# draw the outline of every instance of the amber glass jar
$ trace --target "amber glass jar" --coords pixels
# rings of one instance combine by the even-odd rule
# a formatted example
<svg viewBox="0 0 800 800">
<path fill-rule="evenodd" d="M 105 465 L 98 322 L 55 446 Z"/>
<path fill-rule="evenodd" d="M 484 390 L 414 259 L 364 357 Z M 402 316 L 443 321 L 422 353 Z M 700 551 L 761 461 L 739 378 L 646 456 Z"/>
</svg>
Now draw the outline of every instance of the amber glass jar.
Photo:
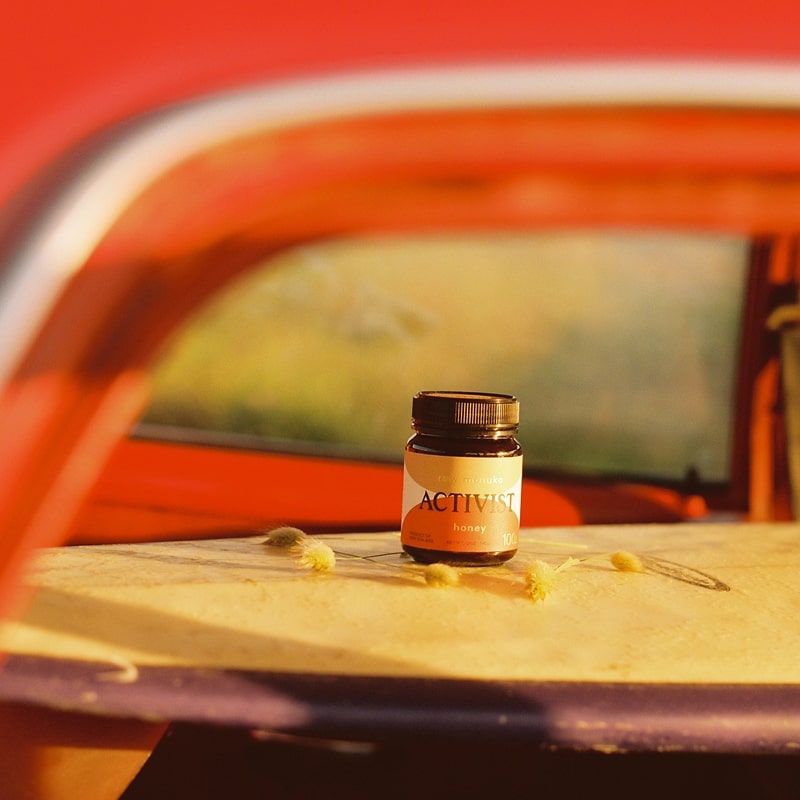
<svg viewBox="0 0 800 800">
<path fill-rule="evenodd" d="M 412 401 L 412 427 L 415 432 L 405 447 L 401 539 L 403 549 L 418 562 L 479 566 L 503 563 L 513 557 L 518 548 L 522 476 L 522 447 L 515 437 L 519 427 L 519 401 L 511 395 L 467 392 L 419 392 Z"/>
</svg>

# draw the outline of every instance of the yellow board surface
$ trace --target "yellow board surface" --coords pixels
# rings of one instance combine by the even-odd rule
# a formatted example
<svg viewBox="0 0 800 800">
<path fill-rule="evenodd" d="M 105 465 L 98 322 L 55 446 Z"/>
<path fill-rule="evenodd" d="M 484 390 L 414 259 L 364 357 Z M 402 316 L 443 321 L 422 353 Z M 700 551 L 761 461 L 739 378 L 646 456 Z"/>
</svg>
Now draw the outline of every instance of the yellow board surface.
<svg viewBox="0 0 800 800">
<path fill-rule="evenodd" d="M 397 533 L 331 535 L 318 538 L 337 556 L 332 570 L 318 573 L 304 566 L 297 552 L 265 545 L 265 535 L 236 539 L 60 548 L 39 552 L 26 577 L 36 591 L 24 615 L 0 628 L 2 652 L 107 662 L 109 680 L 125 680 L 144 664 L 349 675 L 603 682 L 800 684 L 800 526 L 793 524 L 721 524 L 525 529 L 517 557 L 501 567 L 458 569 L 458 585 L 439 588 L 427 584 L 424 568 L 402 554 Z M 545 600 L 535 601 L 529 592 L 525 573 L 537 559 L 556 569 L 571 557 L 580 561 L 558 572 Z M 644 573 L 619 571 L 609 557 L 620 549 L 634 554 L 644 563 Z"/>
</svg>

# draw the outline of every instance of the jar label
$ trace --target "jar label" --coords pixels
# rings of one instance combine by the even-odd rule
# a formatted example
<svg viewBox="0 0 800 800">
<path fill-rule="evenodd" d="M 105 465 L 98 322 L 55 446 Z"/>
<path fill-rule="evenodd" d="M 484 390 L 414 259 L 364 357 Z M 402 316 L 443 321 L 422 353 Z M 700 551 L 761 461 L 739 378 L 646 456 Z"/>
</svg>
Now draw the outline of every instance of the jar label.
<svg viewBox="0 0 800 800">
<path fill-rule="evenodd" d="M 522 455 L 494 458 L 428 455 L 406 451 L 405 456 L 402 507 L 401 542 L 408 546 L 451 552 L 476 553 L 514 550 L 518 547 L 522 480 Z"/>
</svg>

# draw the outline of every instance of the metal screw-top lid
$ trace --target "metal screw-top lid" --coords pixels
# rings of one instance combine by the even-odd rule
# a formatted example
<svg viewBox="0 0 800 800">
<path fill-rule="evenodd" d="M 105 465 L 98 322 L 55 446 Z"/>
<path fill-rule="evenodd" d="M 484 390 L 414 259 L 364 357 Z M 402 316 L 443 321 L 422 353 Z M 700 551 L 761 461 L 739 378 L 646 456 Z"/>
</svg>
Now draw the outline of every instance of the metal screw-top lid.
<svg viewBox="0 0 800 800">
<path fill-rule="evenodd" d="M 412 403 L 412 422 L 415 427 L 432 428 L 439 430 L 455 429 L 467 432 L 480 430 L 497 431 L 505 430 L 514 431 L 519 427 L 519 401 L 513 395 L 470 392 L 425 391 L 415 394 Z"/>
</svg>

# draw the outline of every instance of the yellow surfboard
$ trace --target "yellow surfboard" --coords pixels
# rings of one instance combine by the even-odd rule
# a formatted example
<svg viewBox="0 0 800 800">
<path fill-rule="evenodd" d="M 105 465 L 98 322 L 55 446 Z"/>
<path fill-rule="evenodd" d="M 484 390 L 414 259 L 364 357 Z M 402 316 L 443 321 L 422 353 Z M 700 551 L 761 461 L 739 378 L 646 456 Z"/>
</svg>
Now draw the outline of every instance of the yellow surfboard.
<svg viewBox="0 0 800 800">
<path fill-rule="evenodd" d="M 474 714 L 474 724 L 536 729 L 536 735 L 562 743 L 610 748 L 670 746 L 688 748 L 800 751 L 800 538 L 798 524 L 716 524 L 524 529 L 516 557 L 500 567 L 446 569 L 438 575 L 403 555 L 397 533 L 327 535 L 290 547 L 270 546 L 264 534 L 235 539 L 60 548 L 40 552 L 26 576 L 35 591 L 25 614 L 1 627 L 0 647 L 8 655 L 0 676 L 0 699 L 47 697 L 68 707 L 179 718 L 221 719 L 229 723 L 287 728 L 355 726 L 354 708 L 361 708 L 363 725 L 396 725 L 408 708 L 416 708 L 416 724 L 425 724 L 425 702 L 441 716 Z M 720 718 L 740 721 L 726 734 Z M 62 682 L 42 695 L 48 677 Z M 678 708 L 684 716 L 682 733 L 674 717 Z M 203 700 L 190 712 L 192 691 Z"/>
</svg>

